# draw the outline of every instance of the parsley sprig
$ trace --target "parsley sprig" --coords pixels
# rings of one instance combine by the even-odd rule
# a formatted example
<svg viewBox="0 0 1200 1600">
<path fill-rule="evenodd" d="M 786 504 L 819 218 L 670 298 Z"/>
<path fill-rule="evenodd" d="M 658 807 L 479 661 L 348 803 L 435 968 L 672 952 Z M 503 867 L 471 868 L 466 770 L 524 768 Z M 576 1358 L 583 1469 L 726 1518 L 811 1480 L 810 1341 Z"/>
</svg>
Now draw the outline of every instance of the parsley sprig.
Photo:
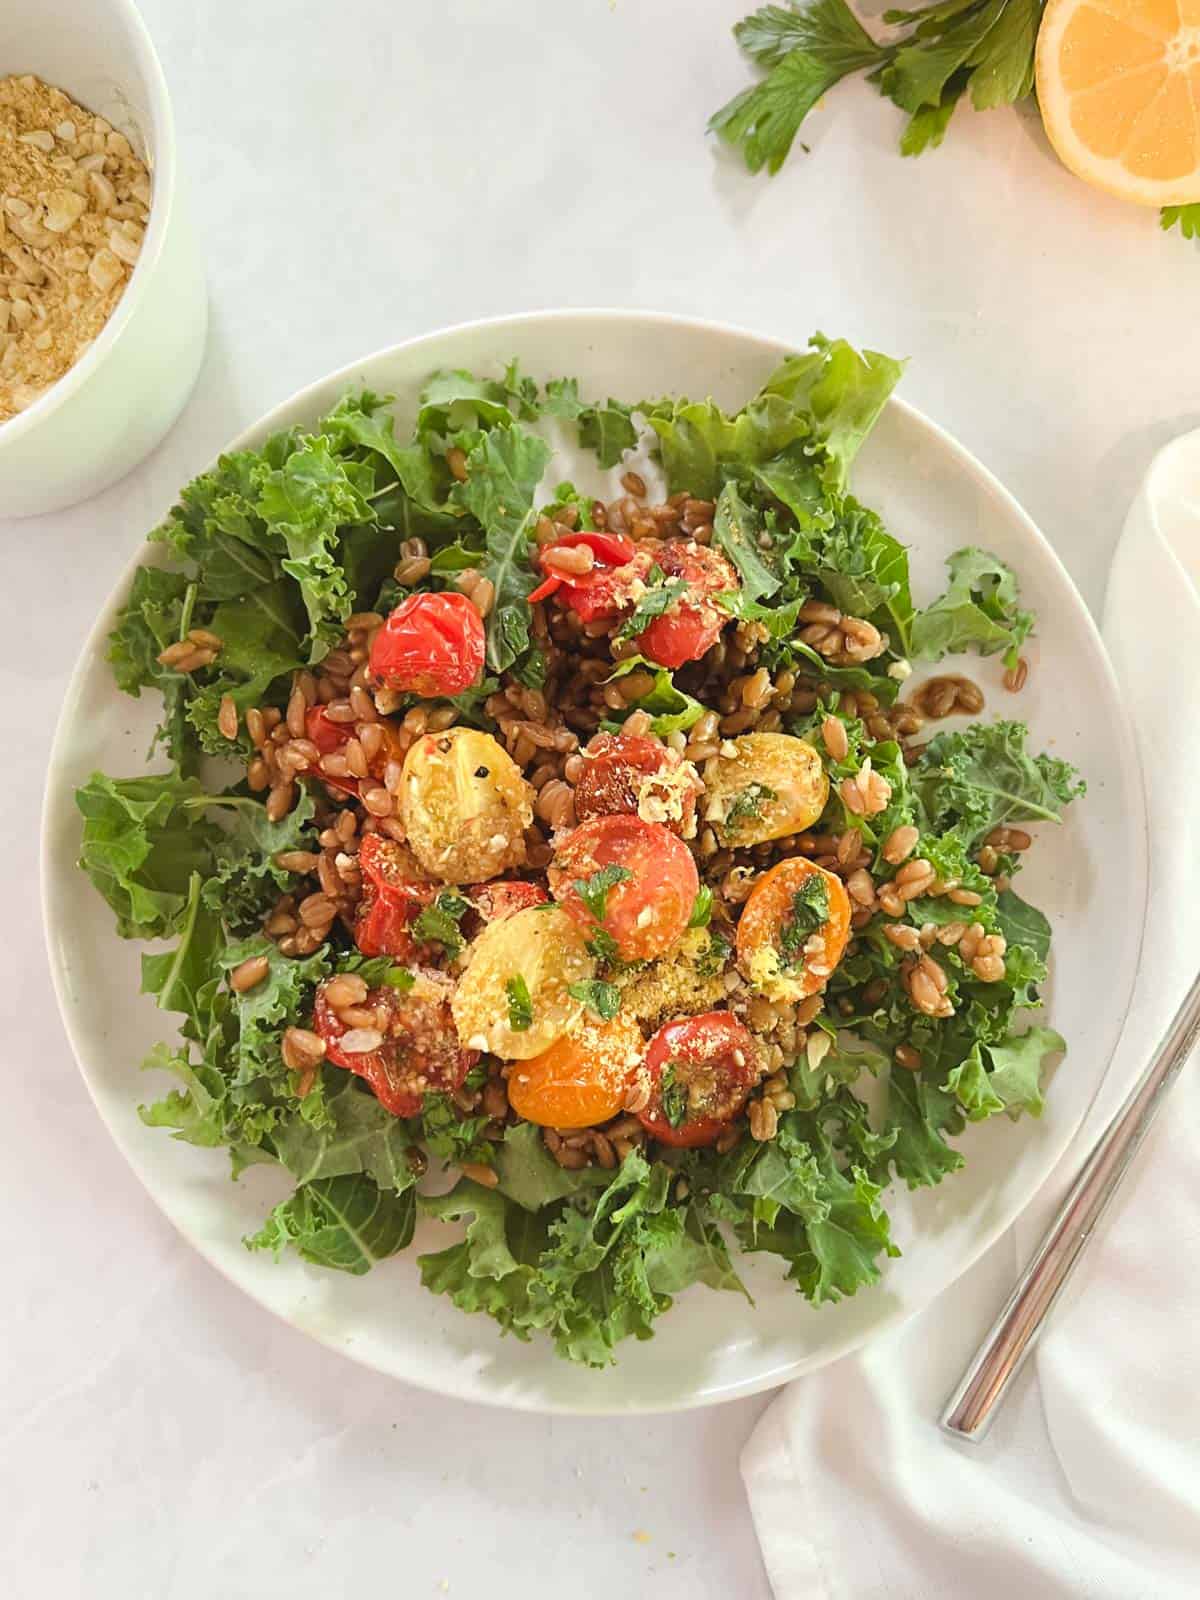
<svg viewBox="0 0 1200 1600">
<path fill-rule="evenodd" d="M 452 960 L 462 951 L 464 942 L 458 925 L 470 907 L 468 902 L 452 890 L 443 890 L 438 895 L 433 904 L 422 911 L 413 925 L 413 932 L 419 942 L 440 943 Z"/>
<path fill-rule="evenodd" d="M 604 980 L 594 979 L 569 985 L 568 992 L 572 997 L 578 999 L 602 1020 L 607 1021 L 615 1017 L 620 1007 L 621 993 L 617 986 Z"/>
<path fill-rule="evenodd" d="M 530 992 L 524 977 L 518 974 L 507 980 L 505 987 L 508 1007 L 510 1029 L 515 1032 L 529 1031 L 533 1021 L 533 1007 Z"/>
<path fill-rule="evenodd" d="M 795 965 L 802 961 L 804 946 L 809 936 L 828 921 L 830 912 L 827 883 L 822 876 L 815 874 L 807 878 L 794 895 L 790 915 L 781 928 L 779 944 L 781 954 L 787 964 Z"/>
<path fill-rule="evenodd" d="M 599 869 L 586 879 L 573 880 L 573 888 L 597 922 L 603 922 L 607 909 L 607 901 L 609 890 L 632 877 L 630 870 L 615 864 L 610 864 Z"/>
<path fill-rule="evenodd" d="M 663 569 L 655 563 L 647 575 L 647 590 L 638 601 L 634 609 L 618 628 L 614 637 L 621 640 L 638 636 L 656 619 L 671 609 L 686 593 L 688 585 L 683 578 L 667 580 Z"/>
<path fill-rule="evenodd" d="M 708 128 L 741 154 L 750 172 L 778 172 L 806 118 L 828 91 L 847 77 L 860 72 L 909 117 L 899 142 L 902 155 L 911 156 L 940 145 L 959 102 L 969 99 L 976 111 L 1005 106 L 1025 99 L 1034 89 L 1036 42 L 1045 0 L 954 0 L 913 10 L 885 10 L 882 20 L 893 32 L 888 42 L 879 42 L 863 27 L 844 0 L 789 0 L 788 4 L 767 4 L 744 18 L 732 30 L 742 50 L 765 74 L 761 81 L 737 95 L 710 118 Z M 1178 226 L 1184 237 L 1200 237 L 1200 205 L 1163 208 L 1160 223 L 1165 230 Z"/>
</svg>

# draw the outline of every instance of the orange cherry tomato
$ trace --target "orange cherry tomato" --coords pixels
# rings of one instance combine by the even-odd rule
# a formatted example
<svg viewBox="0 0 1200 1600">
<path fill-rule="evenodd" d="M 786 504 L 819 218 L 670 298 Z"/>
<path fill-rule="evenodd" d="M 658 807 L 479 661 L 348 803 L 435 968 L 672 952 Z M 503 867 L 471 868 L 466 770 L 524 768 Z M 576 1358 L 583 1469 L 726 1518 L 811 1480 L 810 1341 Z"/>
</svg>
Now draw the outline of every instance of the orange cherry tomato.
<svg viewBox="0 0 1200 1600">
<path fill-rule="evenodd" d="M 445 989 L 423 974 L 412 989 L 404 993 L 386 984 L 370 990 L 360 1009 L 376 1012 L 375 1033 L 383 1038 L 377 1048 L 360 1051 L 345 1048 L 348 1035 L 352 1043 L 363 1042 L 364 1028 L 346 1021 L 326 999 L 327 982 L 319 986 L 315 997 L 313 1027 L 326 1044 L 326 1060 L 363 1078 L 386 1110 L 402 1118 L 418 1114 L 427 1092 L 449 1093 L 460 1086 L 479 1054 L 460 1047 L 450 1009 L 448 984 Z"/>
<path fill-rule="evenodd" d="M 569 833 L 558 846 L 556 857 L 548 872 L 551 891 L 569 915 L 593 941 L 599 928 L 611 938 L 622 961 L 647 960 L 663 955 L 676 944 L 688 925 L 699 886 L 696 864 L 687 846 L 666 827 L 634 816 L 611 815 L 592 818 Z"/>
<path fill-rule="evenodd" d="M 595 736 L 584 750 L 585 764 L 574 793 L 576 817 L 582 822 L 594 816 L 619 814 L 640 815 L 642 798 L 659 799 L 666 814 L 660 820 L 683 838 L 695 834 L 695 790 L 652 781 L 661 775 L 676 772 L 682 764 L 680 756 L 656 739 L 639 735 L 602 733 Z"/>
<path fill-rule="evenodd" d="M 393 690 L 412 693 L 425 698 L 455 695 L 472 686 L 481 677 L 485 656 L 484 626 L 478 610 L 465 595 L 452 591 L 441 593 L 415 592 L 395 608 L 375 635 L 370 652 L 370 670 L 374 677 Z"/>
<path fill-rule="evenodd" d="M 801 856 L 779 862 L 759 880 L 745 904 L 736 929 L 736 959 L 739 972 L 771 999 L 798 999 L 822 991 L 844 952 L 849 936 L 851 908 L 845 887 L 839 877 Z M 825 905 L 825 919 L 814 926 L 812 918 Z"/>
<path fill-rule="evenodd" d="M 664 545 L 658 555 L 658 563 L 667 579 L 683 578 L 689 587 L 678 603 L 652 621 L 636 641 L 640 652 L 659 665 L 672 669 L 703 656 L 717 640 L 730 614 L 710 600 L 710 596 L 739 588 L 738 576 L 732 564 L 718 551 L 691 541 L 674 540 Z"/>
<path fill-rule="evenodd" d="M 762 1071 L 760 1050 L 750 1031 L 728 1012 L 716 1011 L 668 1022 L 651 1038 L 644 1063 L 651 1099 L 637 1116 L 651 1136 L 669 1145 L 690 1148 L 711 1144 L 742 1107 Z"/>
<path fill-rule="evenodd" d="M 631 1075 L 637 1070 L 643 1058 L 644 1042 L 636 1022 L 620 1013 L 607 1023 L 586 1014 L 538 1056 L 513 1064 L 507 1083 L 510 1106 L 526 1121 L 562 1129 L 590 1127 L 608 1120 L 620 1112 Z"/>
</svg>

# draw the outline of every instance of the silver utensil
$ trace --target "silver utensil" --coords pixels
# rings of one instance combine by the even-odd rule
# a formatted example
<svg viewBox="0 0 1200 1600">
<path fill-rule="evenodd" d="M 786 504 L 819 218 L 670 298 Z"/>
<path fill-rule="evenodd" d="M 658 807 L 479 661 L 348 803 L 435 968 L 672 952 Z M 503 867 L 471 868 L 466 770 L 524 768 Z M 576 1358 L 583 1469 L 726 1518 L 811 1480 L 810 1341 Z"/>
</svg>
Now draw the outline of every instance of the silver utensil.
<svg viewBox="0 0 1200 1600">
<path fill-rule="evenodd" d="M 1024 1363 L 1093 1231 L 1120 1184 L 1179 1071 L 1200 1036 L 1200 978 L 1198 974 L 1142 1076 L 1094 1148 L 1034 1256 L 966 1370 L 940 1418 L 941 1428 L 954 1437 L 976 1444 L 983 1439 L 1012 1382 Z"/>
</svg>

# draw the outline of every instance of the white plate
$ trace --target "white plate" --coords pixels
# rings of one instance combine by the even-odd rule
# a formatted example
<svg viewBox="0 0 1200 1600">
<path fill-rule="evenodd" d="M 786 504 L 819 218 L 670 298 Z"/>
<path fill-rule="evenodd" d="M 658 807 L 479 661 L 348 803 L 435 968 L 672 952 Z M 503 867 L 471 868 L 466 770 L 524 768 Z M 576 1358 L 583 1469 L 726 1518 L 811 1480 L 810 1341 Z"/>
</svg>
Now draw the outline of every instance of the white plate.
<svg viewBox="0 0 1200 1600">
<path fill-rule="evenodd" d="M 617 1366 L 602 1372 L 581 1371 L 556 1358 L 547 1343 L 523 1344 L 419 1287 L 417 1252 L 451 1236 L 443 1224 L 422 1224 L 414 1248 L 361 1279 L 247 1252 L 240 1241 L 290 1187 L 284 1174 L 259 1166 L 231 1185 L 224 1153 L 198 1150 L 141 1125 L 135 1103 L 165 1092 L 166 1083 L 139 1076 L 137 1062 L 172 1022 L 138 996 L 138 948 L 115 939 L 109 910 L 74 867 L 81 832 L 71 793 L 93 768 L 137 774 L 158 708 L 118 694 L 104 658 L 105 638 L 144 546 L 95 626 L 67 694 L 51 762 L 44 833 L 45 919 L 59 1003 L 86 1082 L 113 1137 L 163 1211 L 212 1263 L 266 1307 L 333 1348 L 381 1371 L 457 1397 L 531 1410 L 600 1413 L 673 1409 L 708 1404 L 770 1387 L 836 1359 L 925 1306 L 964 1271 L 1012 1221 L 1054 1167 L 1102 1080 L 1124 1018 L 1141 942 L 1146 892 L 1144 808 L 1132 734 L 1095 626 L 1050 546 L 1002 487 L 945 433 L 901 402 L 891 401 L 856 466 L 852 486 L 914 550 L 915 589 L 923 602 L 932 596 L 944 556 L 963 543 L 981 543 L 1015 565 L 1039 623 L 1029 684 L 1018 698 L 1003 693 L 997 659 L 970 667 L 988 696 L 988 714 L 1020 715 L 1032 724 L 1033 742 L 1075 762 L 1089 780 L 1089 792 L 1061 830 L 1046 828 L 1020 886 L 1052 919 L 1057 942 L 1046 1016 L 1070 1041 L 1040 1122 L 997 1120 L 970 1128 L 960 1143 L 968 1165 L 933 1191 L 893 1190 L 887 1200 L 903 1256 L 887 1265 L 881 1286 L 816 1311 L 782 1282 L 769 1257 L 739 1259 L 758 1305 L 697 1285 L 660 1320 L 654 1340 L 620 1347 Z M 786 348 L 738 330 L 653 314 L 566 312 L 499 319 L 437 333 L 370 357 L 298 393 L 230 446 L 253 447 L 273 428 L 312 420 L 350 386 L 395 393 L 402 430 L 429 371 L 445 365 L 495 373 L 514 354 L 536 378 L 577 374 L 585 396 L 712 395 L 729 407 L 747 399 Z M 594 492 L 610 481 L 593 472 Z"/>
</svg>

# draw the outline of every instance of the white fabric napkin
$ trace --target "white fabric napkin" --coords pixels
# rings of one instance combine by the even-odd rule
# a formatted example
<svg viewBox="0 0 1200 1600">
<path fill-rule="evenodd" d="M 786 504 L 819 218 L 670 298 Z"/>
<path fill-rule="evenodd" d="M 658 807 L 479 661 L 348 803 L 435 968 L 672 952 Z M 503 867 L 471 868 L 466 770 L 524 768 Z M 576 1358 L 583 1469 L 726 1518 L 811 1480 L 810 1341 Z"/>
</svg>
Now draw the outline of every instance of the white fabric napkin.
<svg viewBox="0 0 1200 1600">
<path fill-rule="evenodd" d="M 1190 1061 L 1085 1256 L 1035 1355 L 981 1446 L 952 1441 L 936 1428 L 942 1406 L 1093 1143 L 1140 1072 L 1200 961 L 1200 442 L 1200 431 L 1176 440 L 1156 458 L 1129 517 L 1110 577 L 1103 633 L 1142 743 L 1151 830 L 1150 919 L 1132 1011 L 1112 1069 L 1077 1140 L 1029 1211 L 968 1275 L 912 1322 L 868 1351 L 791 1385 L 768 1410 L 742 1453 L 742 1472 L 776 1600 L 980 1600 L 1069 1596 L 1118 1600 L 1196 1600 L 1200 1577 L 1200 1062 Z"/>
</svg>

